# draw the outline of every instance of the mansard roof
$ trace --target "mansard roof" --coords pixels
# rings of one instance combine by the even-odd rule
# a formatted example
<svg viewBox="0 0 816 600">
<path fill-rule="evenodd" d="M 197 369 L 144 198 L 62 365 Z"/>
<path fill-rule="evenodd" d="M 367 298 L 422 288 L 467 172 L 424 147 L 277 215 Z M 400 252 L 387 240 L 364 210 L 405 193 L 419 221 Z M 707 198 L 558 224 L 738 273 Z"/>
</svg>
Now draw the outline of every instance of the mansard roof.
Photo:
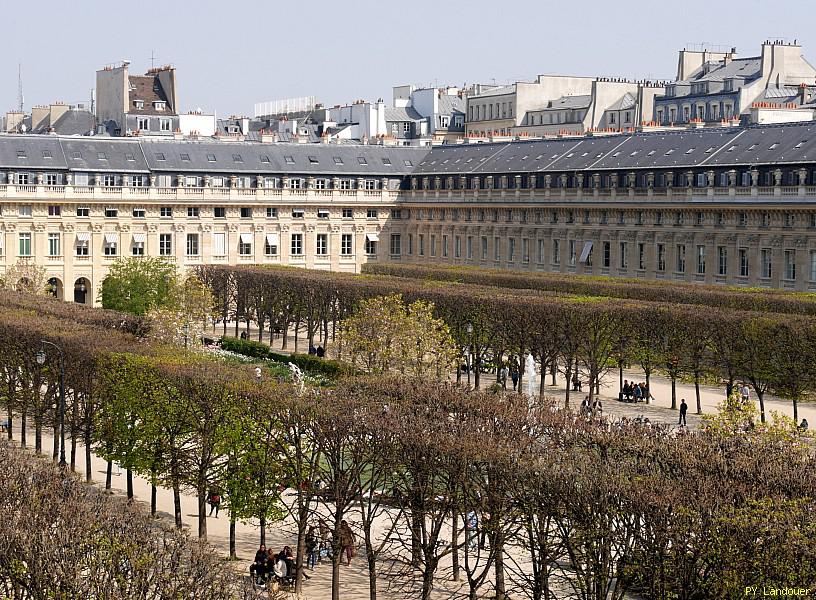
<svg viewBox="0 0 816 600">
<path fill-rule="evenodd" d="M 237 174 L 310 173 L 327 175 L 396 176 L 408 175 L 423 159 L 429 148 L 370 145 L 225 142 L 162 141 L 132 138 L 83 137 L 66 137 L 39 135 L 0 135 L 0 169 L 27 169 L 138 173 L 159 172 L 185 173 L 198 172 Z"/>
<path fill-rule="evenodd" d="M 476 144 L 434 147 L 413 173 L 438 175 L 539 172 L 557 172 L 587 170 L 660 169 L 668 170 L 709 166 L 713 168 L 816 163 L 816 122 L 740 128 L 723 128 L 562 139 Z"/>
</svg>

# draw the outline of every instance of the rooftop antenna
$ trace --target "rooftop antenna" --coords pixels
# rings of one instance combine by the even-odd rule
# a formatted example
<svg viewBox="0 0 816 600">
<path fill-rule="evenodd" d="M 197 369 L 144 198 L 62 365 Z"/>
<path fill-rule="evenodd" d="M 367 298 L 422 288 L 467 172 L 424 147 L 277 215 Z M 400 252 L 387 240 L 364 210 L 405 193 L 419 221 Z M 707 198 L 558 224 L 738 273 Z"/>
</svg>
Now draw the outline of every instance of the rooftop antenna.
<svg viewBox="0 0 816 600">
<path fill-rule="evenodd" d="M 155 68 L 155 58 L 156 60 L 155 54 L 153 50 L 151 50 L 151 58 L 150 56 L 151 64 L 151 70 Z"/>
<path fill-rule="evenodd" d="M 22 82 L 21 71 L 21 65 L 22 64 L 18 63 L 18 95 L 17 97 L 18 111 L 23 113 L 24 103 L 23 86 Z"/>
</svg>

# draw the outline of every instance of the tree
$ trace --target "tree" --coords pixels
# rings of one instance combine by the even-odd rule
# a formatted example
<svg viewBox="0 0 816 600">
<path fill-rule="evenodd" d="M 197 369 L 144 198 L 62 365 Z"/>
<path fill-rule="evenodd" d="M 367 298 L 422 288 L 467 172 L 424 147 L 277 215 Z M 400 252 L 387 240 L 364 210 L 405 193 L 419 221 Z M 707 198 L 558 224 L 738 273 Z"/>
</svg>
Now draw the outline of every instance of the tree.
<svg viewBox="0 0 816 600">
<path fill-rule="evenodd" d="M 163 258 L 149 257 L 139 257 L 118 260 L 111 265 L 108 275 L 103 280 L 100 292 L 100 297 L 103 307 L 137 315 L 145 315 L 152 309 L 166 306 L 171 300 L 177 281 L 177 273 L 175 265 Z"/>
<path fill-rule="evenodd" d="M 399 294 L 391 294 L 361 301 L 357 311 L 342 323 L 340 356 L 346 358 L 362 370 L 371 373 L 380 373 L 395 371 L 417 377 L 442 377 L 449 373 L 459 356 L 455 343 L 445 322 L 434 317 L 434 306 L 430 302 L 418 300 L 406 306 Z"/>
<path fill-rule="evenodd" d="M 189 275 L 182 280 L 174 282 L 170 289 L 165 304 L 150 309 L 147 315 L 151 323 L 150 337 L 166 343 L 193 347 L 201 344 L 209 321 L 215 316 L 215 299 L 211 290 L 196 275 Z"/>
<path fill-rule="evenodd" d="M 35 263 L 32 259 L 26 258 L 19 258 L 15 264 L 7 268 L 0 282 L 4 288 L 39 295 L 46 295 L 50 293 L 50 288 L 46 269 L 42 266 Z"/>
</svg>

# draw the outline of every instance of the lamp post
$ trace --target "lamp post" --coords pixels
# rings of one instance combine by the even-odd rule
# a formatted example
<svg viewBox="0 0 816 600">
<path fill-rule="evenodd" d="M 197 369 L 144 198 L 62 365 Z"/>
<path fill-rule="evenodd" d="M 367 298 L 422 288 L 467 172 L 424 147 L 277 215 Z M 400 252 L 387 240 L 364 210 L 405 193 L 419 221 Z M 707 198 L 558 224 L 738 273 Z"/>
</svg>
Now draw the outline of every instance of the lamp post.
<svg viewBox="0 0 816 600">
<path fill-rule="evenodd" d="M 46 355 L 45 346 L 53 347 L 59 353 L 60 378 L 59 418 L 60 440 L 60 457 L 59 464 L 61 468 L 67 465 L 65 453 L 65 426 L 64 422 L 65 414 L 65 379 L 64 356 L 62 348 L 58 345 L 52 342 L 45 340 L 41 340 L 41 349 L 36 355 L 36 360 L 39 365 L 44 365 L 46 361 Z"/>
<path fill-rule="evenodd" d="M 466 356 L 467 374 L 467 381 L 468 387 L 470 390 L 471 382 L 472 356 L 472 342 L 473 326 L 469 321 L 466 325 L 466 329 L 468 336 L 468 351 Z"/>
</svg>

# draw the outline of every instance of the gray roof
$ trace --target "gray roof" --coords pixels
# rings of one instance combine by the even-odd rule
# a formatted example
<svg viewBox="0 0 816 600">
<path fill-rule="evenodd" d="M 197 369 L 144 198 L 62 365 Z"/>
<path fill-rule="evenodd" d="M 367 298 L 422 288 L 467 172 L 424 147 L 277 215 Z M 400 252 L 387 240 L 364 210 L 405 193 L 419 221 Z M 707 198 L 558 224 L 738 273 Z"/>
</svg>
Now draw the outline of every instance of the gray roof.
<svg viewBox="0 0 816 600">
<path fill-rule="evenodd" d="M 685 83 L 692 83 L 710 81 L 721 81 L 735 77 L 750 80 L 759 76 L 761 69 L 761 57 L 750 57 L 746 58 L 739 58 L 731 60 L 728 64 L 718 63 L 708 63 L 708 73 L 705 73 L 705 68 L 701 66 L 693 72 Z"/>
<path fill-rule="evenodd" d="M 443 94 L 439 97 L 438 108 L 438 113 L 442 115 L 451 115 L 456 112 L 463 113 L 465 112 L 465 99 L 456 95 L 451 95 Z"/>
<path fill-rule="evenodd" d="M 420 163 L 430 149 L 415 147 L 342 144 L 298 144 L 276 143 L 155 140 L 144 138 L 70 137 L 8 134 L 0 136 L 0 168 L 15 170 L 35 169 L 130 173 L 169 172 L 173 173 L 300 174 L 399 176 L 408 174 Z"/>
<path fill-rule="evenodd" d="M 471 96 L 471 99 L 478 99 L 483 97 L 492 96 L 505 95 L 512 94 L 516 92 L 516 88 L 515 84 L 500 87 L 481 93 L 477 95 Z"/>
<path fill-rule="evenodd" d="M 425 120 L 414 108 L 409 106 L 410 107 L 398 108 L 385 107 L 384 116 L 386 122 L 404 122 L 408 121 L 413 122 Z"/>
<path fill-rule="evenodd" d="M 89 111 L 82 109 L 71 109 L 57 119 L 51 126 L 56 134 L 61 135 L 88 135 L 94 133 L 96 122 L 95 116 Z"/>
<path fill-rule="evenodd" d="M 624 110 L 632 108 L 636 106 L 636 100 L 628 91 L 620 99 L 608 107 L 606 110 L 615 111 Z"/>
<path fill-rule="evenodd" d="M 590 95 L 574 95 L 572 96 L 563 96 L 555 100 L 550 101 L 547 107 L 535 110 L 530 112 L 537 112 L 549 110 L 556 110 L 571 109 L 586 108 L 591 104 L 592 96 Z"/>
<path fill-rule="evenodd" d="M 659 132 L 609 136 L 434 147 L 416 169 L 415 174 L 472 174 L 575 171 L 579 170 L 668 169 L 692 168 L 701 166 L 722 167 L 759 165 L 816 163 L 816 122 L 739 128 L 726 128 L 673 132 Z"/>
</svg>

